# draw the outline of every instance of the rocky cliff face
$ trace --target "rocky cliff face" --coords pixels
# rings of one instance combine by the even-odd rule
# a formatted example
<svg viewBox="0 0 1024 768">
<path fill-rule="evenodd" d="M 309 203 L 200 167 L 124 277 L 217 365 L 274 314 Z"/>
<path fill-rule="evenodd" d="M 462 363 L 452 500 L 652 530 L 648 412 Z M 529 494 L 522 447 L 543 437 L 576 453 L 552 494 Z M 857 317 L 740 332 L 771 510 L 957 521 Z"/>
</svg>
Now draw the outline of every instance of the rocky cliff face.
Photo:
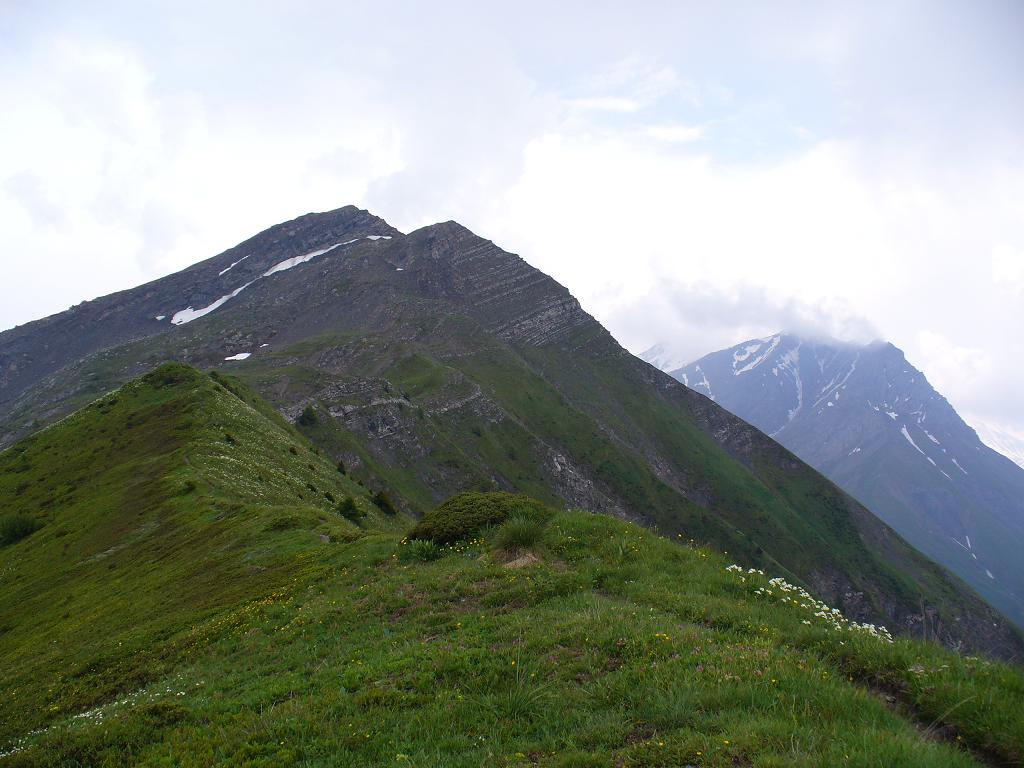
<svg viewBox="0 0 1024 768">
<path fill-rule="evenodd" d="M 763 430 L 852 494 L 920 549 L 962 577 L 990 601 L 1024 627 L 1024 571 L 1018 553 L 1024 549 L 1024 470 L 989 448 L 893 344 L 852 345 L 780 334 L 710 354 L 672 373 L 677 378 Z"/>
<path fill-rule="evenodd" d="M 231 372 L 257 389 L 331 457 L 366 485 L 387 490 L 411 513 L 422 512 L 458 490 L 485 488 L 520 490 L 550 501 L 639 520 L 671 537 L 709 542 L 743 562 L 812 586 L 856 617 L 918 634 L 930 610 L 943 640 L 1009 656 L 1021 649 L 1021 639 L 994 613 L 829 482 L 756 429 L 626 352 L 578 303 L 565 288 L 518 258 L 451 221 L 404 235 L 364 211 L 348 208 L 279 225 L 216 258 L 133 291 L 93 302 L 94 334 L 86 346 L 74 346 L 66 337 L 81 321 L 70 312 L 0 335 L 0 356 L 29 363 L 0 387 L 0 438 L 8 442 L 168 358 Z M 109 326 L 98 317 L 117 306 Z"/>
</svg>

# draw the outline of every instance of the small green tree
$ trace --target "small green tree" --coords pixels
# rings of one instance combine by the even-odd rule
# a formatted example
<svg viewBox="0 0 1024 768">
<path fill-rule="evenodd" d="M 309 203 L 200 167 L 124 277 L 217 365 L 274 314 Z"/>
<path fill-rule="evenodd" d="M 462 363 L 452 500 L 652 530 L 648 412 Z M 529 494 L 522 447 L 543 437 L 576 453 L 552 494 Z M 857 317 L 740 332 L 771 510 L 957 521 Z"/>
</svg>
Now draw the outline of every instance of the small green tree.
<svg viewBox="0 0 1024 768">
<path fill-rule="evenodd" d="M 297 421 L 300 426 L 312 426 L 318 423 L 318 417 L 314 408 L 311 404 L 306 406 Z"/>
</svg>

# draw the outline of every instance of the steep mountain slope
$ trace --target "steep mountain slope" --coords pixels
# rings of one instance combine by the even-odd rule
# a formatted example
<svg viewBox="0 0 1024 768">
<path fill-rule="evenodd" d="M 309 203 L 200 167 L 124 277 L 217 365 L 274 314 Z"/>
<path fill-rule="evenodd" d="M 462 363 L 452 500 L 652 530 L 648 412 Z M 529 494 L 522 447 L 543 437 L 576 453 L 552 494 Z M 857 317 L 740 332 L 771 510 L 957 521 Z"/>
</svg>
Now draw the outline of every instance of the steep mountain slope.
<svg viewBox="0 0 1024 768">
<path fill-rule="evenodd" d="M 393 490 L 404 509 L 420 514 L 459 489 L 525 490 L 552 504 L 567 504 L 643 521 L 667 535 L 712 543 L 744 562 L 803 583 L 858 618 L 1007 656 L 1019 653 L 1022 640 L 994 613 L 837 488 L 749 425 L 630 355 L 555 281 L 452 221 L 402 235 L 380 223 L 382 236 L 356 236 L 346 222 L 363 218 L 349 209 L 304 218 L 306 237 L 290 251 L 278 249 L 271 258 L 254 252 L 248 259 L 264 277 L 250 284 L 244 274 L 173 300 L 165 296 L 162 307 L 208 307 L 213 297 L 230 296 L 208 313 L 144 338 L 79 357 L 66 355 L 63 367 L 5 397 L 0 413 L 8 439 L 100 392 L 171 357 L 202 367 L 227 365 L 369 487 Z M 225 270 L 246 248 L 215 258 L 203 275 Z M 293 225 L 286 222 L 259 237 L 278 244 Z M 0 334 L 0 354 L 10 354 L 6 334 Z M 33 343 L 47 346 L 45 326 Z M 273 270 L 285 258 L 290 268 Z"/>
<path fill-rule="evenodd" d="M 781 334 L 766 339 L 754 340 L 705 356 L 672 375 L 763 430 L 857 498 L 919 549 L 960 576 L 1019 625 L 1024 626 L 1024 566 L 1019 555 L 1024 549 L 1024 470 L 979 441 L 978 436 L 894 345 L 882 343 L 858 346 Z"/>
<path fill-rule="evenodd" d="M 338 514 L 339 503 L 351 496 L 367 515 L 363 525 L 394 528 L 405 524 L 376 511 L 363 487 L 340 473 L 270 409 L 236 383 L 170 363 L 112 393 L 0 454 L 0 522 L 7 531 L 18 520 L 22 535 L 0 549 L 0 672 L 5 696 L 0 697 L 0 734 L 4 741 L 162 678 L 208 636 L 243 621 L 257 597 L 272 594 L 296 580 L 330 542 L 360 535 L 356 526 Z"/>
</svg>

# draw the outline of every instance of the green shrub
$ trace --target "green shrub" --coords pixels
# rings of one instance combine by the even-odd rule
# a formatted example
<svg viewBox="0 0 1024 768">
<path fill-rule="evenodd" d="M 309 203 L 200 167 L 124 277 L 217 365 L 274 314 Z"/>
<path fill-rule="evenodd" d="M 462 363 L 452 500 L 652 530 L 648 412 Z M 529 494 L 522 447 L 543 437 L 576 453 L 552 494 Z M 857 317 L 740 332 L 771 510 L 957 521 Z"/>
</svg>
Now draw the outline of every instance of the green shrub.
<svg viewBox="0 0 1024 768">
<path fill-rule="evenodd" d="M 312 426 L 318 423 L 319 420 L 316 412 L 312 405 L 307 405 L 298 418 L 297 423 L 302 426 Z"/>
<path fill-rule="evenodd" d="M 382 490 L 375 493 L 372 499 L 373 503 L 386 514 L 391 515 L 397 515 L 397 510 L 387 494 Z"/>
<path fill-rule="evenodd" d="M 6 516 L 0 520 L 0 546 L 5 546 L 13 544 L 27 537 L 42 527 L 42 523 L 30 515 L 22 513 L 15 513 Z"/>
<path fill-rule="evenodd" d="M 337 510 L 340 515 L 351 522 L 358 524 L 365 516 L 365 512 L 360 509 L 353 498 L 349 496 L 343 499 L 340 503 Z"/>
<path fill-rule="evenodd" d="M 201 374 L 189 366 L 176 362 L 168 362 L 161 365 L 143 377 L 142 381 L 151 386 L 158 389 L 167 386 L 171 386 L 188 383 L 198 383 L 201 379 Z"/>
<path fill-rule="evenodd" d="M 543 522 L 535 518 L 528 518 L 516 516 L 508 519 L 498 530 L 494 538 L 494 546 L 511 552 L 515 552 L 532 548 L 538 544 L 543 534 Z"/>
<path fill-rule="evenodd" d="M 511 518 L 519 518 L 544 523 L 554 514 L 554 510 L 537 500 L 525 495 L 496 492 L 471 492 L 455 495 L 425 515 L 410 532 L 410 538 L 429 540 L 439 544 L 445 544 L 469 538 L 488 527 L 498 525 Z"/>
</svg>

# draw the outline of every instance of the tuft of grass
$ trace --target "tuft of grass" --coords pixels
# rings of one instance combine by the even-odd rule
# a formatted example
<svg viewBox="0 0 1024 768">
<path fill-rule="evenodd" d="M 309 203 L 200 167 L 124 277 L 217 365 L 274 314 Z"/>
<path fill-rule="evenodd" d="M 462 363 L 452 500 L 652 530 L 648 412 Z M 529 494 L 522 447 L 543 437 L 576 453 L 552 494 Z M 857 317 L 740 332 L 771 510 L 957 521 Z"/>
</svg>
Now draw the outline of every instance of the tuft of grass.
<svg viewBox="0 0 1024 768">
<path fill-rule="evenodd" d="M 400 549 L 399 559 L 403 562 L 427 562 L 439 559 L 443 554 L 442 548 L 432 541 L 428 540 L 407 540 Z"/>
<path fill-rule="evenodd" d="M 507 520 L 495 532 L 493 540 L 495 547 L 513 553 L 534 548 L 538 545 L 543 536 L 544 524 L 540 520 L 516 516 Z"/>
<path fill-rule="evenodd" d="M 528 665 L 524 665 L 521 654 L 517 654 L 515 659 L 511 660 L 504 674 L 500 675 L 497 681 L 491 682 L 482 690 L 477 690 L 471 697 L 472 701 L 498 721 L 513 721 L 527 719 L 537 719 L 543 713 L 543 706 L 552 689 L 552 684 L 538 681 L 536 670 Z"/>
</svg>

